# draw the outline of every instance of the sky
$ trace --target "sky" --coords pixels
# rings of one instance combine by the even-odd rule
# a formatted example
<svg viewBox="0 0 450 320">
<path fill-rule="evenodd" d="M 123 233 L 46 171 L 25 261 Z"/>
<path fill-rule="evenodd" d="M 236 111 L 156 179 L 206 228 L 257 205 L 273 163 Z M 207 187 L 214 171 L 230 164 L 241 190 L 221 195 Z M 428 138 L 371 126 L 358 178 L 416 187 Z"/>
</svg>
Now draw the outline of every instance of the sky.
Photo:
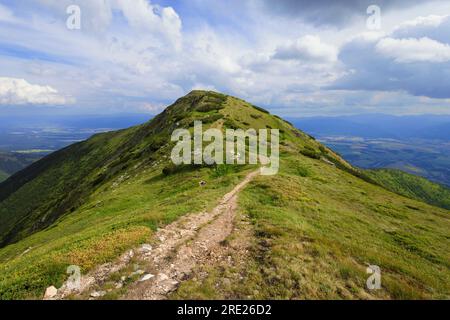
<svg viewBox="0 0 450 320">
<path fill-rule="evenodd" d="M 0 116 L 19 111 L 38 116 L 43 112 L 59 112 L 71 114 L 141 112 L 157 114 L 178 98 L 195 89 L 213 90 L 240 97 L 282 116 L 291 117 L 375 113 L 398 114 L 450 114 L 450 1 L 382 0 L 311 1 L 301 0 L 189 0 L 182 1 L 146 0 L 0 0 Z"/>
</svg>

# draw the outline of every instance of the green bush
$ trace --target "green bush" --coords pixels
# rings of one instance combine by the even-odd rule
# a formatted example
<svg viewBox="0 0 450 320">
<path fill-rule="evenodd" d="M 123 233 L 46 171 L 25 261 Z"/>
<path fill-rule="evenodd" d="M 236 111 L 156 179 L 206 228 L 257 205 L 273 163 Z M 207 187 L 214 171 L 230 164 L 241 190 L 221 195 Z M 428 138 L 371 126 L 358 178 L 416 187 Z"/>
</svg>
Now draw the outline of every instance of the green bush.
<svg viewBox="0 0 450 320">
<path fill-rule="evenodd" d="M 253 108 L 254 108 L 261 112 L 268 114 L 270 114 L 270 112 L 260 107 L 253 105 L 252 104 Z"/>
<path fill-rule="evenodd" d="M 320 145 L 319 148 L 320 152 L 324 154 L 328 153 L 327 149 L 322 145 Z"/>
<path fill-rule="evenodd" d="M 223 164 L 217 165 L 213 166 L 211 176 L 214 178 L 216 178 L 228 175 L 228 174 L 233 171 L 230 169 L 232 169 L 230 165 Z"/>
<path fill-rule="evenodd" d="M 297 174 L 302 177 L 307 177 L 311 175 L 309 170 L 307 168 L 303 167 L 298 167 L 297 170 Z"/>
<path fill-rule="evenodd" d="M 178 166 L 174 165 L 175 164 L 171 164 L 163 168 L 162 173 L 162 174 L 166 176 L 170 175 L 174 173 L 179 169 Z"/>
<path fill-rule="evenodd" d="M 221 104 L 207 103 L 200 105 L 197 109 L 197 111 L 202 112 L 207 112 L 220 110 L 224 108 L 225 107 Z"/>
<path fill-rule="evenodd" d="M 212 123 L 222 118 L 223 116 L 220 114 L 214 114 L 206 116 L 201 119 L 200 120 L 205 124 Z"/>
<path fill-rule="evenodd" d="M 307 157 L 314 159 L 319 159 L 321 158 L 321 154 L 319 152 L 312 148 L 308 146 L 307 146 L 300 150 L 300 152 L 301 154 Z"/>
<path fill-rule="evenodd" d="M 224 122 L 224 126 L 227 128 L 234 129 L 239 129 L 239 127 L 236 122 L 228 118 L 226 118 Z"/>
</svg>

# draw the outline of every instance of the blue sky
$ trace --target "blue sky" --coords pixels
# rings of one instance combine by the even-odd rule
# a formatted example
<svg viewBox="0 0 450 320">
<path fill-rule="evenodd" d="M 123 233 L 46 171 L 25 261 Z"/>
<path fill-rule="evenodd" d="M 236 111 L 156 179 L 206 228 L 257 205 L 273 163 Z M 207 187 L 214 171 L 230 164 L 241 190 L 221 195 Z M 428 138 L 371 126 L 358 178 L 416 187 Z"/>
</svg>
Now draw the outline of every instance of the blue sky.
<svg viewBox="0 0 450 320">
<path fill-rule="evenodd" d="M 0 115 L 18 110 L 38 115 L 44 110 L 72 113 L 158 112 L 179 97 L 194 89 L 210 89 L 241 97 L 283 116 L 297 116 L 375 113 L 404 114 L 450 114 L 450 1 L 380 0 L 315 1 L 297 0 L 250 0 L 246 1 L 228 0 L 151 1 L 143 0 L 0 0 Z M 69 15 L 65 11 L 69 5 L 78 5 L 81 10 L 81 30 L 71 30 L 65 25 Z M 380 29 L 372 30 L 367 27 L 367 7 L 375 3 L 381 10 Z"/>
</svg>

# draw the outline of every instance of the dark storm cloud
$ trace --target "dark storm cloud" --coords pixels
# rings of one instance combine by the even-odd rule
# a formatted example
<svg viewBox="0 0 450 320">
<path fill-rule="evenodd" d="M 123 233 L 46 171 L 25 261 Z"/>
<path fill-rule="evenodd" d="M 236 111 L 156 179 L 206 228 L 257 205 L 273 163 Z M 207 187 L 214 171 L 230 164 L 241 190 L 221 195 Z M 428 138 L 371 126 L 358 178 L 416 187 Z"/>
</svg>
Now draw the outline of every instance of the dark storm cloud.
<svg viewBox="0 0 450 320">
<path fill-rule="evenodd" d="M 323 25 L 341 27 L 349 23 L 358 17 L 366 16 L 366 11 L 369 5 L 378 5 L 383 11 L 387 11 L 395 9 L 406 9 L 416 5 L 431 2 L 438 2 L 444 0 L 347 0 L 343 1 L 323 0 L 261 0 L 265 9 L 274 14 L 279 14 L 301 19 L 316 26 Z"/>
</svg>

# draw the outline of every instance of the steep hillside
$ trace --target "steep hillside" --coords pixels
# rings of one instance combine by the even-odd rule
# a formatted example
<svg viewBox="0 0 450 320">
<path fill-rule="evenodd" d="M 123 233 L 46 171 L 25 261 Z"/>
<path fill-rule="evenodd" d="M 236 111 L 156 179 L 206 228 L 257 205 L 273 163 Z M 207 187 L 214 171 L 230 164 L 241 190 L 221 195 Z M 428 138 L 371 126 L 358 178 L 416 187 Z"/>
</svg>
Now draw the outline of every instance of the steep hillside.
<svg viewBox="0 0 450 320">
<path fill-rule="evenodd" d="M 0 182 L 4 181 L 5 180 L 6 180 L 9 175 L 6 173 L 0 170 Z"/>
<path fill-rule="evenodd" d="M 390 169 L 380 169 L 376 170 L 366 170 L 365 173 L 372 178 L 372 179 L 385 188 L 391 191 L 407 197 L 428 203 L 443 208 L 450 209 L 450 190 L 448 188 L 432 182 L 424 178 L 404 172 L 400 170 Z"/>
<path fill-rule="evenodd" d="M 238 195 L 238 212 L 248 233 L 234 232 L 222 244 L 227 251 L 238 235 L 247 234 L 248 256 L 244 259 L 229 252 L 230 261 L 240 260 L 239 264 L 204 263 L 184 280 L 169 298 L 430 298 L 449 298 L 449 211 L 399 196 L 371 183 L 371 178 L 351 166 L 333 152 L 280 118 L 239 99 L 212 92 L 195 91 L 178 100 L 150 122 L 125 130 L 97 135 L 86 141 L 71 146 L 48 156 L 0 184 L 0 235 L 4 248 L 0 249 L 0 299 L 42 297 L 45 288 L 51 285 L 60 286 L 67 277 L 66 268 L 70 265 L 79 265 L 84 275 L 102 263 L 113 261 L 125 251 L 144 243 L 155 243 L 158 230 L 191 213 L 207 212 L 216 207 L 220 199 L 258 167 L 249 165 L 187 166 L 174 167 L 169 158 L 173 144 L 169 136 L 175 128 L 192 128 L 194 120 L 202 120 L 205 128 L 276 128 L 280 130 L 280 173 L 275 176 L 260 176 L 251 181 Z M 367 264 L 378 264 L 382 271 L 383 289 L 372 291 L 365 287 Z M 117 288 L 106 280 L 107 298 L 122 297 L 127 294 L 127 286 Z M 115 274 L 111 281 L 122 276 Z"/>
<path fill-rule="evenodd" d="M 0 151 L 0 182 L 4 181 L 8 177 L 13 174 L 21 170 L 26 167 L 40 158 L 40 156 L 35 154 L 23 154 L 15 153 Z"/>
</svg>

